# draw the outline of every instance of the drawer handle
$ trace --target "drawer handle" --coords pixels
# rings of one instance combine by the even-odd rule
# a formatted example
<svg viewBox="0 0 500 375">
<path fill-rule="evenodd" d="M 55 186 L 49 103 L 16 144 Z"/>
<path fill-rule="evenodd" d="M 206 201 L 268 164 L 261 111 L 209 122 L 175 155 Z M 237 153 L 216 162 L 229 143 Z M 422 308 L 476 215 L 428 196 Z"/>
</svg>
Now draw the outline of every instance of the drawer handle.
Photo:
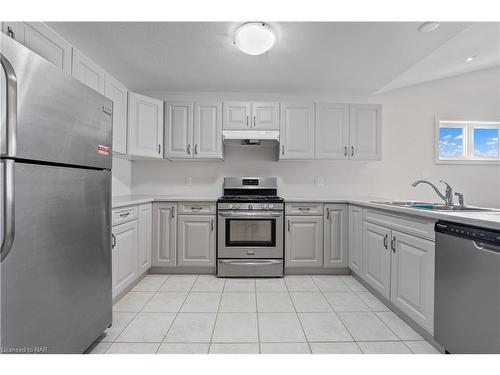
<svg viewBox="0 0 500 375">
<path fill-rule="evenodd" d="M 310 208 L 308 207 L 299 207 L 298 210 L 301 211 L 310 211 Z"/>
<path fill-rule="evenodd" d="M 203 210 L 203 207 L 191 207 L 191 210 L 194 211 L 199 211 Z"/>
<path fill-rule="evenodd" d="M 130 212 L 125 212 L 127 213 L 123 213 L 119 215 L 121 218 L 125 218 L 129 216 L 130 214 Z"/>
</svg>

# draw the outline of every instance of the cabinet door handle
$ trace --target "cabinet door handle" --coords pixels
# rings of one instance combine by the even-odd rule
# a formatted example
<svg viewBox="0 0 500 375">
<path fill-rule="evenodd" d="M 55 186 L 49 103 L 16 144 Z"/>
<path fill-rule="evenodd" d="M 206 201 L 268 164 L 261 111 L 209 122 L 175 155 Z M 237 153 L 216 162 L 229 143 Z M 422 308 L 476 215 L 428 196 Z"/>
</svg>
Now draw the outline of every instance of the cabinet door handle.
<svg viewBox="0 0 500 375">
<path fill-rule="evenodd" d="M 287 225 L 287 229 L 289 233 L 290 231 L 290 220 L 288 220 Z"/>
<path fill-rule="evenodd" d="M 171 213 L 171 217 L 174 218 L 175 214 L 175 206 L 172 206 Z"/>
<path fill-rule="evenodd" d="M 354 146 L 351 146 L 351 156 L 354 156 Z"/>
<path fill-rule="evenodd" d="M 125 212 L 127 213 L 123 213 L 119 215 L 121 218 L 125 218 L 129 216 L 130 212 Z"/>
<path fill-rule="evenodd" d="M 7 26 L 7 34 L 10 38 L 14 39 L 15 37 L 13 29 L 9 26 L 8 28 Z"/>
<path fill-rule="evenodd" d="M 249 124 L 249 116 L 246 116 L 246 125 L 248 128 Z"/>
<path fill-rule="evenodd" d="M 383 242 L 384 244 L 385 249 L 388 249 L 388 234 L 385 234 Z"/>
<path fill-rule="evenodd" d="M 113 233 L 112 236 L 112 248 L 113 250 L 116 245 L 116 237 Z"/>
<path fill-rule="evenodd" d="M 282 147 L 282 155 L 285 155 L 285 148 L 283 144 Z"/>
<path fill-rule="evenodd" d="M 330 208 L 327 208 L 327 220 L 331 219 L 330 218 Z"/>
<path fill-rule="evenodd" d="M 256 125 L 256 117 L 254 114 L 253 119 L 253 127 L 257 126 Z"/>
<path fill-rule="evenodd" d="M 194 154 L 197 155 L 198 153 L 198 144 L 195 144 L 194 150 Z"/>
<path fill-rule="evenodd" d="M 392 237 L 391 242 L 391 248 L 393 252 L 394 253 L 395 253 L 396 247 L 396 237 Z"/>
<path fill-rule="evenodd" d="M 159 144 L 158 147 L 158 152 L 161 156 L 161 144 Z"/>
<path fill-rule="evenodd" d="M 214 221 L 215 220 L 211 219 L 211 230 L 213 233 L 214 229 Z"/>
<path fill-rule="evenodd" d="M 348 155 L 348 149 L 347 145 L 345 146 L 344 147 L 344 156 L 347 157 Z"/>
<path fill-rule="evenodd" d="M 191 153 L 191 144 L 188 144 L 187 149 L 187 154 L 190 155 Z"/>
</svg>

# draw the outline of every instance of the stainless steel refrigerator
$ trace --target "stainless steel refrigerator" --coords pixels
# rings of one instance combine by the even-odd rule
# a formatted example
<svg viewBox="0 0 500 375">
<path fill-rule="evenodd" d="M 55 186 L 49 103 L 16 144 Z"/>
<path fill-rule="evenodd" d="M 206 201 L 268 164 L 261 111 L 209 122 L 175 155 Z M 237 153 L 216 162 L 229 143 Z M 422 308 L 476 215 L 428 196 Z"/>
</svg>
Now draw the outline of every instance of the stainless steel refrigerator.
<svg viewBox="0 0 500 375">
<path fill-rule="evenodd" d="M 111 247 L 111 178 L 112 102 L 65 73 L 12 39 L 2 35 L 0 39 L 1 74 L 1 238 L 0 288 L 1 296 L 1 351 L 5 353 L 83 353 L 112 322 Z"/>
</svg>

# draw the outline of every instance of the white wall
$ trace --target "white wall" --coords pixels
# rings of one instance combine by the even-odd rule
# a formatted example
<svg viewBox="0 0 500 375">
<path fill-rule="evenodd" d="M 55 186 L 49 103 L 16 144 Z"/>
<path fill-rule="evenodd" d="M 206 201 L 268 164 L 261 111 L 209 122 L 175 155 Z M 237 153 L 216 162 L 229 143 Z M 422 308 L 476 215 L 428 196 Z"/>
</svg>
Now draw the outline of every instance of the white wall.
<svg viewBox="0 0 500 375">
<path fill-rule="evenodd" d="M 116 156 L 113 157 L 112 178 L 112 196 L 127 195 L 131 195 L 131 162 Z"/>
<path fill-rule="evenodd" d="M 446 179 L 456 190 L 465 193 L 466 203 L 495 207 L 500 207 L 500 165 L 439 165 L 434 162 L 435 116 L 440 114 L 488 119 L 500 119 L 500 68 L 494 68 L 398 90 L 384 95 L 361 98 L 322 94 L 178 93 L 147 93 L 164 100 L 170 99 L 271 100 L 294 100 L 383 103 L 383 151 L 382 161 L 364 162 L 340 161 L 312 161 L 306 162 L 276 161 L 277 149 L 259 146 L 225 146 L 225 162 L 177 161 L 133 161 L 132 166 L 132 194 L 168 194 L 199 193 L 220 194 L 223 175 L 274 175 L 279 177 L 279 193 L 285 196 L 313 196 L 324 195 L 344 197 L 356 195 L 400 199 L 404 198 L 439 201 L 435 193 L 425 186 L 411 187 L 411 182 L 422 177 L 438 183 L 438 179 Z M 187 185 L 187 179 L 191 175 L 192 185 Z M 319 184 L 315 183 L 318 177 L 324 179 Z"/>
</svg>

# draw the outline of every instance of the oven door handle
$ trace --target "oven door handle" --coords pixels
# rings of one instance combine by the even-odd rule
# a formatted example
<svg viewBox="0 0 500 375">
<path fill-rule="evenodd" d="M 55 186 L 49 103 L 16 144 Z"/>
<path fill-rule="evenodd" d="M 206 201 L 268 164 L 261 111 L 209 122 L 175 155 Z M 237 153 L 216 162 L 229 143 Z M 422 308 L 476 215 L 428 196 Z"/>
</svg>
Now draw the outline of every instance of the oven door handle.
<svg viewBox="0 0 500 375">
<path fill-rule="evenodd" d="M 283 216 L 283 212 L 255 212 L 241 211 L 237 211 L 223 212 L 219 211 L 219 216 L 224 217 L 266 217 L 264 218 L 271 217 L 279 217 Z"/>
<path fill-rule="evenodd" d="M 273 260 L 268 260 L 221 260 L 217 261 L 220 263 L 238 265 L 250 266 L 255 265 L 264 265 L 279 264 L 283 262 L 282 260 Z"/>
</svg>

